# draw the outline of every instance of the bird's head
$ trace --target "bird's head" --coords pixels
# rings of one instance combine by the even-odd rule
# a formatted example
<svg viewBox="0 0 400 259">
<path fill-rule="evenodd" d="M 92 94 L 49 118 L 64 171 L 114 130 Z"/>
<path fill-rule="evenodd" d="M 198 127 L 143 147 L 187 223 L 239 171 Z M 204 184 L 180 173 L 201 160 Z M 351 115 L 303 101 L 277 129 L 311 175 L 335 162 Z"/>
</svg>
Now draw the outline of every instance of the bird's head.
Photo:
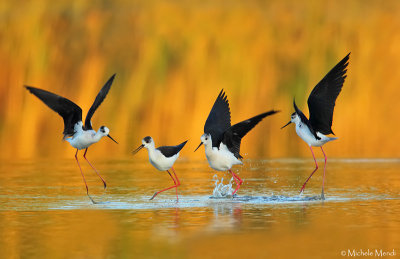
<svg viewBox="0 0 400 259">
<path fill-rule="evenodd" d="M 118 142 L 112 138 L 109 134 L 110 130 L 105 126 L 101 126 L 98 131 L 97 133 L 101 135 L 99 136 L 106 136 L 108 137 L 113 141 L 118 144 Z"/>
<path fill-rule="evenodd" d="M 211 145 L 212 143 L 211 135 L 206 133 L 202 135 L 201 138 L 200 137 L 202 143 L 206 146 Z"/>
<path fill-rule="evenodd" d="M 299 113 L 298 115 L 295 111 L 293 114 L 292 112 L 291 118 L 291 122 L 296 124 L 300 122 L 300 118 Z"/>
<path fill-rule="evenodd" d="M 153 147 L 155 146 L 153 139 L 150 136 L 146 136 L 146 137 L 142 139 L 142 145 L 141 145 L 136 149 L 133 151 L 133 155 L 134 154 L 138 153 L 142 148 L 150 149 L 148 148 Z"/>
<path fill-rule="evenodd" d="M 200 139 L 201 139 L 201 143 L 199 145 L 196 149 L 195 152 L 203 143 L 206 147 L 213 144 L 212 143 L 211 135 L 206 133 L 202 135 Z"/>
<path fill-rule="evenodd" d="M 301 120 L 299 115 L 301 112 L 298 108 L 295 102 L 295 101 L 294 99 L 293 103 L 295 111 L 291 116 L 291 120 L 286 124 L 282 127 L 280 128 L 282 129 L 287 126 L 291 123 L 293 123 L 298 124 Z"/>
<path fill-rule="evenodd" d="M 150 146 L 154 146 L 155 145 L 153 140 L 152 137 L 148 136 L 142 139 L 142 143 L 143 147 L 147 148 L 147 150 Z"/>
</svg>

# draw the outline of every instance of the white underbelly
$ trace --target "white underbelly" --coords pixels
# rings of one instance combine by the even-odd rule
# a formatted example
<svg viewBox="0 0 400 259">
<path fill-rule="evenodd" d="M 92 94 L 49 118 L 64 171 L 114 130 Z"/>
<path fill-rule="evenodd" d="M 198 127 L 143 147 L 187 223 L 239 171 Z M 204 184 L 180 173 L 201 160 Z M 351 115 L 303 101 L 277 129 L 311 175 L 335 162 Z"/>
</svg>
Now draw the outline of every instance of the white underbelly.
<svg viewBox="0 0 400 259">
<path fill-rule="evenodd" d="M 73 147 L 79 150 L 88 148 L 88 147 L 96 142 L 93 138 L 93 134 L 89 132 L 85 132 L 85 133 L 78 135 L 78 136 L 67 139 L 67 140 L 71 145 Z"/>
<path fill-rule="evenodd" d="M 226 171 L 232 168 L 232 166 L 238 164 L 242 164 L 242 162 L 235 157 L 232 153 L 224 151 L 225 150 L 217 150 L 215 147 L 214 149 L 207 152 L 206 150 L 206 156 L 209 164 L 212 169 L 219 171 Z"/>
<path fill-rule="evenodd" d="M 149 160 L 152 165 L 157 169 L 161 171 L 165 171 L 170 169 L 173 165 L 179 156 L 179 153 L 171 157 L 165 157 L 161 155 L 157 154 L 152 154 L 151 156 L 149 152 Z"/>
<path fill-rule="evenodd" d="M 338 138 L 331 138 L 324 135 L 318 132 L 317 131 L 317 136 L 321 139 L 316 139 L 316 138 L 311 132 L 305 125 L 301 125 L 303 126 L 296 126 L 296 132 L 300 138 L 304 140 L 308 145 L 316 147 L 319 147 L 330 141 L 337 139 Z"/>
</svg>

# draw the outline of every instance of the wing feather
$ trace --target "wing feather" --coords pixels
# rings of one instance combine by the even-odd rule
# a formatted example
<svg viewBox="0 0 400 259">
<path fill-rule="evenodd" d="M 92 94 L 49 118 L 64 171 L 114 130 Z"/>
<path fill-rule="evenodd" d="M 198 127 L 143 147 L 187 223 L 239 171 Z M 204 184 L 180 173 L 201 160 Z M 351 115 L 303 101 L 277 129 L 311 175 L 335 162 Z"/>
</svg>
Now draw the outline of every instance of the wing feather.
<svg viewBox="0 0 400 259">
<path fill-rule="evenodd" d="M 63 135 L 64 133 L 64 138 L 70 136 L 74 135 L 75 131 L 74 130 L 74 125 L 82 120 L 82 111 L 80 107 L 73 102 L 63 97 L 53 93 L 44 90 L 29 86 L 25 86 L 29 92 L 37 97 L 50 108 L 59 114 L 63 118 L 64 122 L 64 128 Z"/>
<path fill-rule="evenodd" d="M 85 129 L 88 130 L 93 129 L 91 123 L 91 119 L 93 115 L 97 109 L 101 104 L 105 98 L 109 91 L 115 77 L 115 74 L 111 76 L 111 77 L 102 88 L 96 97 L 94 102 L 88 112 L 86 116 L 85 123 Z"/>
<path fill-rule="evenodd" d="M 187 142 L 187 140 L 182 143 L 176 146 L 162 146 L 157 148 L 163 155 L 167 157 L 171 157 L 180 152 L 183 147 L 184 147 Z"/>
<path fill-rule="evenodd" d="M 225 131 L 230 128 L 231 124 L 231 118 L 230 113 L 229 102 L 225 93 L 223 89 L 222 89 L 217 98 L 214 104 L 206 121 L 204 128 L 204 132 L 210 134 L 212 139 L 212 147 L 218 147 L 222 140 Z"/>
<path fill-rule="evenodd" d="M 234 154 L 236 158 L 241 159 L 240 151 L 241 139 L 252 129 L 264 118 L 280 111 L 271 110 L 267 112 L 260 114 L 251 118 L 238 123 L 232 126 L 224 133 L 222 142 L 227 146 L 228 150 Z"/>
<path fill-rule="evenodd" d="M 308 102 L 310 117 L 309 121 L 315 131 L 321 132 L 323 134 L 334 134 L 331 128 L 332 124 L 335 102 L 343 86 L 346 76 L 347 69 L 349 58 L 350 52 L 346 57 L 341 60 L 315 87 L 312 91 L 308 99 Z"/>
</svg>

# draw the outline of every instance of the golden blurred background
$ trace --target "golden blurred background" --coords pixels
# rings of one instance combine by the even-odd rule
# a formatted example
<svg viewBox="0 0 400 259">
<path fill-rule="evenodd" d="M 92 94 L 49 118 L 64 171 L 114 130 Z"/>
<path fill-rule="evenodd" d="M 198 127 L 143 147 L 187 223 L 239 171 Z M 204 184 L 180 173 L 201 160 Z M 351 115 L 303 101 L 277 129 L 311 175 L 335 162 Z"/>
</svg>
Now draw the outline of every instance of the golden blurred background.
<svg viewBox="0 0 400 259">
<path fill-rule="evenodd" d="M 1 1 L 0 6 L 0 76 L 0 157 L 4 159 L 42 157 L 72 157 L 75 151 L 67 142 L 62 142 L 63 123 L 61 118 L 23 88 L 23 84 L 39 87 L 67 97 L 82 107 L 84 117 L 99 90 L 112 74 L 118 74 L 106 99 L 93 117 L 93 125 L 96 130 L 102 125 L 109 127 L 110 133 L 120 144 L 104 139 L 89 149 L 89 156 L 106 157 L 126 156 L 141 143 L 141 139 L 148 135 L 153 137 L 157 145 L 175 145 L 189 138 L 188 144 L 180 155 L 192 159 L 205 159 L 203 150 L 193 153 L 200 140 L 205 120 L 220 90 L 225 89 L 231 105 L 232 124 L 271 109 L 279 109 L 282 113 L 266 118 L 243 141 L 242 154 L 247 158 L 292 157 L 310 157 L 309 150 L 304 142 L 297 136 L 293 127 L 280 130 L 293 112 L 292 101 L 295 96 L 298 106 L 308 115 L 306 100 L 311 90 L 328 71 L 349 52 L 351 53 L 348 77 L 336 104 L 333 130 L 340 139 L 325 146 L 328 157 L 398 157 L 400 153 L 397 142 L 399 138 L 400 56 L 400 1 L 298 1 L 294 0 L 274 1 L 214 1 L 210 0 L 194 1 L 137 1 L 127 0 L 105 1 L 37 1 Z"/>
</svg>

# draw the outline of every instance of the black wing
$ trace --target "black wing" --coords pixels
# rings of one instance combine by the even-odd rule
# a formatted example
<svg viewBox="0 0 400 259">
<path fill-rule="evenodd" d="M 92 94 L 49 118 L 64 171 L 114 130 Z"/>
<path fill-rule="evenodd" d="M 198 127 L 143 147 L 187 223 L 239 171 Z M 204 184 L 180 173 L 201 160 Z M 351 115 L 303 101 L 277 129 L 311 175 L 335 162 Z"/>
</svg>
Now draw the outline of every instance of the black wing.
<svg viewBox="0 0 400 259">
<path fill-rule="evenodd" d="M 341 91 L 346 75 L 349 57 L 350 53 L 338 63 L 315 87 L 311 93 L 308 99 L 308 103 L 310 116 L 310 122 L 314 130 L 322 133 L 323 134 L 334 134 L 331 128 L 335 102 L 338 96 Z"/>
<path fill-rule="evenodd" d="M 176 146 L 163 146 L 156 148 L 166 157 L 171 157 L 180 152 L 180 150 L 184 147 L 187 142 L 187 141 L 184 142 Z"/>
<path fill-rule="evenodd" d="M 210 134 L 212 139 L 212 147 L 218 147 L 222 140 L 225 131 L 230 128 L 231 124 L 230 112 L 229 103 L 226 95 L 225 94 L 224 90 L 221 90 L 214 104 L 206 121 L 204 128 L 204 132 Z"/>
<path fill-rule="evenodd" d="M 111 77 L 106 83 L 97 95 L 95 100 L 88 112 L 86 116 L 85 123 L 85 129 L 88 130 L 92 129 L 91 120 L 92 116 L 103 101 L 108 93 L 115 77 L 115 74 L 111 76 Z"/>
<path fill-rule="evenodd" d="M 74 130 L 74 125 L 82 120 L 82 111 L 80 107 L 71 101 L 65 98 L 50 92 L 40 89 L 28 86 L 25 86 L 29 91 L 45 103 L 49 107 L 63 117 L 64 123 L 64 128 L 63 135 L 64 133 L 64 138 L 70 136 L 74 135 L 75 131 Z"/>
<path fill-rule="evenodd" d="M 271 110 L 271 111 L 266 112 L 236 124 L 230 127 L 224 134 L 223 138 L 222 143 L 226 145 L 229 151 L 230 151 L 234 154 L 236 158 L 241 159 L 242 157 L 240 154 L 240 149 L 241 139 L 252 129 L 264 118 L 270 115 L 272 115 L 280 111 Z"/>
</svg>

